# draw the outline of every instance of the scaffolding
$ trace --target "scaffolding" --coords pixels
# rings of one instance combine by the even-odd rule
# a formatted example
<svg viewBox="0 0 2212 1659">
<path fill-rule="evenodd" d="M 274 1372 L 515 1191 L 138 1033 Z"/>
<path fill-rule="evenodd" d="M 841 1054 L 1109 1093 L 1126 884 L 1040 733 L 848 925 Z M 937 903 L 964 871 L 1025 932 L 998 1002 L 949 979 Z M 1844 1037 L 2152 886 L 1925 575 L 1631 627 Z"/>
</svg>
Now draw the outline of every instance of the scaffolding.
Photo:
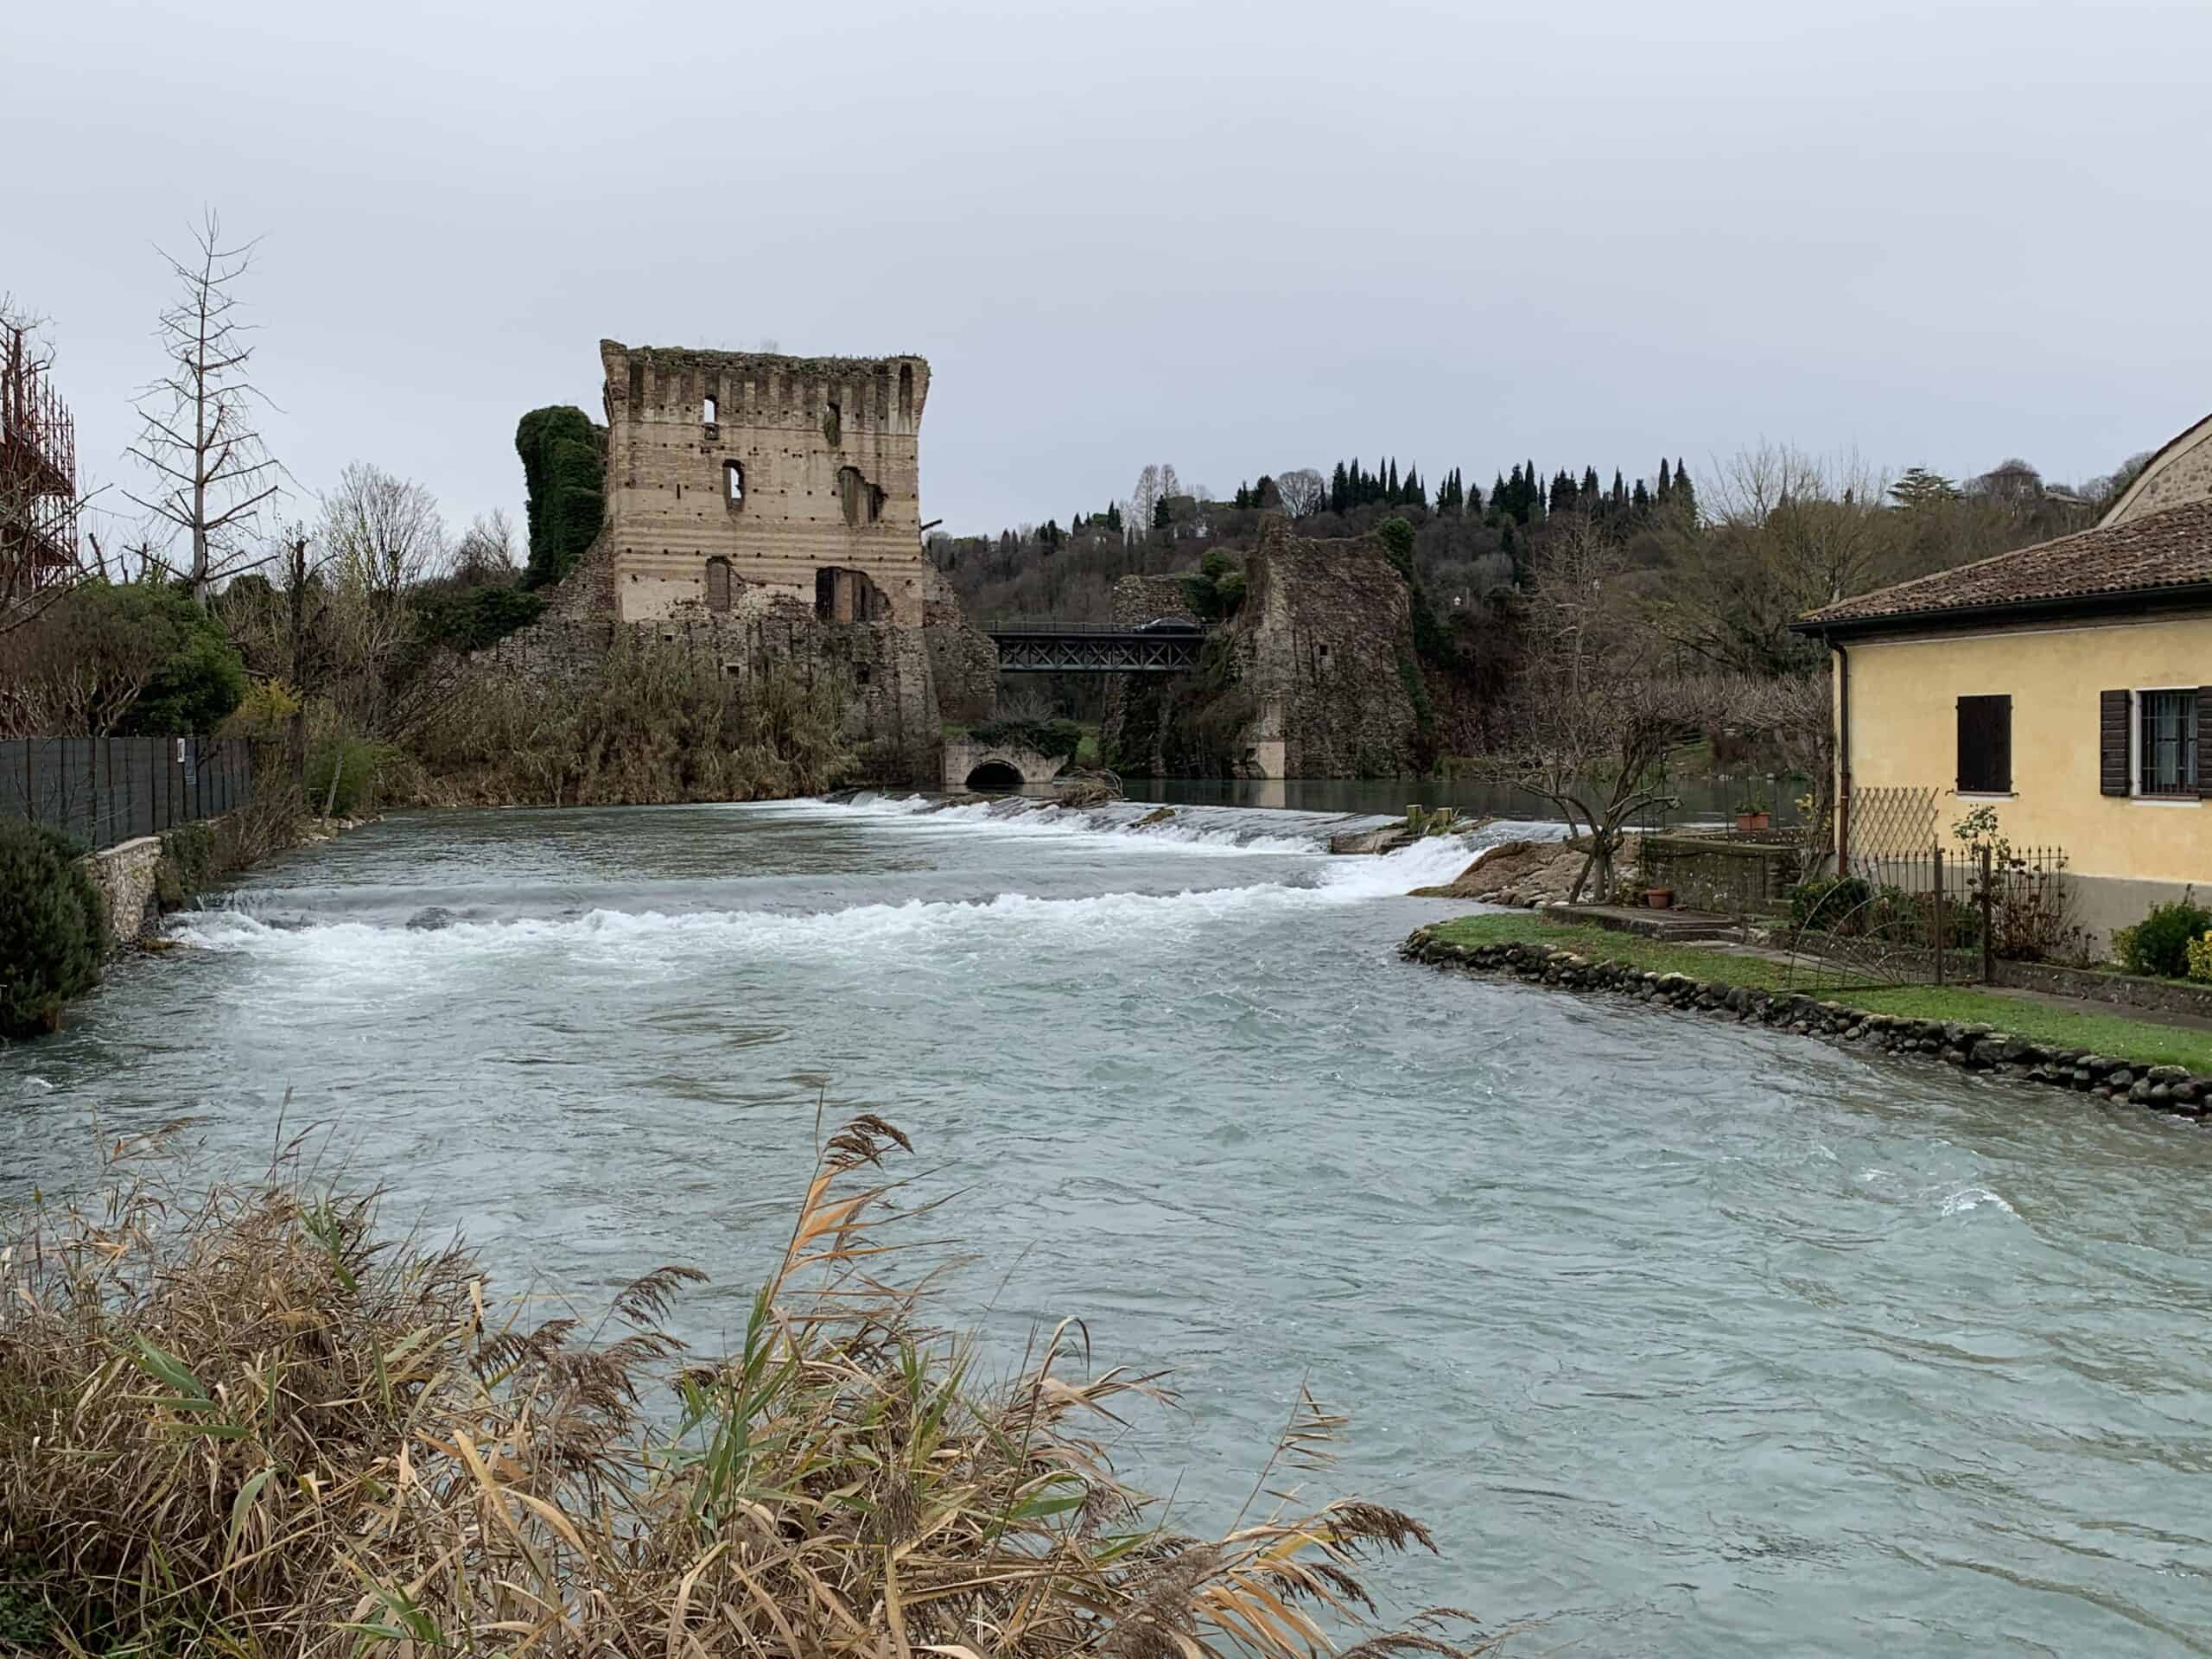
<svg viewBox="0 0 2212 1659">
<path fill-rule="evenodd" d="M 0 585 L 17 594 L 62 578 L 78 564 L 79 505 L 73 417 L 46 374 L 47 365 L 22 327 L 0 323 L 0 345 L 4 345 L 4 359 L 0 360 Z"/>
</svg>

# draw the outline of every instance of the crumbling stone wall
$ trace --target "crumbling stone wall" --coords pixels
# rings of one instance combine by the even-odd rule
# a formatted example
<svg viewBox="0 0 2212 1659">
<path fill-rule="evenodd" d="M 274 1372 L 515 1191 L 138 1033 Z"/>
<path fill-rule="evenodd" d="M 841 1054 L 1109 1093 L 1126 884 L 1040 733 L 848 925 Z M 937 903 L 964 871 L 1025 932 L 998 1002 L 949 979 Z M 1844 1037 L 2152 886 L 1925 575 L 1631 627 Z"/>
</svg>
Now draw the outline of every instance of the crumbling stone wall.
<svg viewBox="0 0 2212 1659">
<path fill-rule="evenodd" d="M 1210 641 L 1192 677 L 1124 677 L 1110 691 L 1102 745 L 1110 764 L 1129 772 L 1272 778 L 1390 775 L 1410 771 L 1418 722 L 1414 696 L 1419 683 L 1408 583 L 1371 538 L 1319 541 L 1291 537 L 1283 520 L 1269 520 L 1246 567 L 1246 597 L 1234 619 Z M 1116 584 L 1116 620 L 1130 622 L 1190 613 L 1178 579 L 1132 577 Z"/>
<path fill-rule="evenodd" d="M 1246 569 L 1246 598 L 1233 626 L 1239 681 L 1257 704 L 1258 713 L 1246 736 L 1255 777 L 1388 776 L 1409 771 L 1417 722 L 1414 697 L 1421 672 L 1414 643 L 1408 584 L 1373 538 L 1319 541 L 1291 537 L 1282 519 L 1269 520 Z"/>
<path fill-rule="evenodd" d="M 923 358 L 814 358 L 627 346 L 601 341 L 607 417 L 606 528 L 621 619 L 649 621 L 693 599 L 722 610 L 739 590 L 764 587 L 814 606 L 823 573 L 845 573 L 836 621 L 889 620 L 911 628 L 924 624 L 925 563 L 919 540 L 918 429 L 930 384 Z M 865 595 L 880 594 L 880 614 Z"/>
<path fill-rule="evenodd" d="M 935 682 L 938 707 L 943 720 L 961 724 L 985 724 L 995 716 L 999 668 L 996 647 L 988 636 L 971 625 L 949 579 L 931 564 L 925 571 L 923 632 Z"/>
<path fill-rule="evenodd" d="M 593 672 L 624 626 L 666 647 L 709 654 L 727 675 L 744 680 L 782 664 L 805 678 L 835 675 L 847 691 L 847 732 L 872 781 L 934 785 L 944 721 L 988 721 L 995 709 L 998 661 L 990 639 L 970 626 L 949 582 L 926 561 L 919 540 L 918 434 L 930 376 L 921 358 L 817 359 L 629 346 L 601 341 L 607 413 L 606 521 L 578 570 L 547 592 L 543 615 L 471 659 L 474 671 L 529 676 L 558 687 Z"/>
</svg>

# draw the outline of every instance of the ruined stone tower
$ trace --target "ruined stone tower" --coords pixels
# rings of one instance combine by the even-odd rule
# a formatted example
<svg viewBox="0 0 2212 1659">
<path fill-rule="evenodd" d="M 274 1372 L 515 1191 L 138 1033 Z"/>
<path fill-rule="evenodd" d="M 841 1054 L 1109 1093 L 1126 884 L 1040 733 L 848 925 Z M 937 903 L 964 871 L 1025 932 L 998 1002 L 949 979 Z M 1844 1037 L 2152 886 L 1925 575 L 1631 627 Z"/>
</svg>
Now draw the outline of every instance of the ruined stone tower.
<svg viewBox="0 0 2212 1659">
<path fill-rule="evenodd" d="M 923 626 L 930 582 L 919 538 L 918 429 L 928 391 L 929 366 L 920 357 L 813 358 L 626 346 L 601 340 L 607 422 L 606 523 L 619 614 L 624 621 L 654 621 L 690 601 L 712 612 L 749 609 L 772 596 L 801 598 L 821 620 Z"/>
</svg>

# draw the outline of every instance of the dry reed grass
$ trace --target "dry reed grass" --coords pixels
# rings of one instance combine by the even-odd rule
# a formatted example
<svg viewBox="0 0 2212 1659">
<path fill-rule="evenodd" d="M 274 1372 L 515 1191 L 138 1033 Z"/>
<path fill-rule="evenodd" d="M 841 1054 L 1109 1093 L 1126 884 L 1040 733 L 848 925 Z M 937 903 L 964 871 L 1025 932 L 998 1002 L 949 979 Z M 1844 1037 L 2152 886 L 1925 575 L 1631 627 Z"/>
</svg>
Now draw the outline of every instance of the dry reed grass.
<svg viewBox="0 0 2212 1659">
<path fill-rule="evenodd" d="M 737 1353 L 701 1363 L 664 1326 L 692 1270 L 665 1267 L 626 1287 L 600 1328 L 497 1317 L 468 1253 L 378 1236 L 372 1199 L 320 1194 L 299 1176 L 295 1148 L 256 1186 L 188 1192 L 142 1147 L 127 1145 L 97 1202 L 38 1210 L 0 1261 L 0 1633 L 52 1651 L 280 1656 L 335 1653 L 716 1656 L 1075 1656 L 1175 1659 L 1240 1653 L 1285 1659 L 1350 1642 L 1352 1654 L 1462 1653 L 1491 1643 L 1462 1613 L 1436 1609 L 1402 1631 L 1378 1630 L 1357 1571 L 1368 1554 L 1433 1545 L 1419 1522 L 1385 1506 L 1348 1500 L 1303 1510 L 1277 1479 L 1323 1461 L 1341 1420 L 1306 1398 L 1254 1488 L 1270 1512 L 1205 1540 L 1145 1520 L 1150 1501 L 1115 1478 L 1100 1440 L 1127 1406 L 1160 1393 L 1158 1377 L 1087 1367 L 1087 1334 L 1072 1321 L 1041 1338 L 1011 1379 L 980 1382 L 970 1349 L 929 1331 L 922 1284 L 893 1282 L 904 1258 L 885 1223 L 913 1212 L 882 1163 L 906 1138 L 870 1116 L 830 1137 Z M 649 1390 L 673 1388 L 672 1409 L 648 1410 Z"/>
</svg>

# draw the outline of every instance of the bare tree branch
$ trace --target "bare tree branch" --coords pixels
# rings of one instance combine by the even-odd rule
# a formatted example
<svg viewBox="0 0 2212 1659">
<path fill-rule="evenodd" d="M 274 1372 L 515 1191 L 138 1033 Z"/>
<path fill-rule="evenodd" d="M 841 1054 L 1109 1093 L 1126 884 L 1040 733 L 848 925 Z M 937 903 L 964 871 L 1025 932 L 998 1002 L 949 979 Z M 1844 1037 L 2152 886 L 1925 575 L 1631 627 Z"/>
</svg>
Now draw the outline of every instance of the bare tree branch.
<svg viewBox="0 0 2212 1659">
<path fill-rule="evenodd" d="M 151 382 L 139 397 L 142 433 L 129 452 L 154 475 L 156 488 L 130 499 L 189 540 L 188 575 L 195 600 L 204 607 L 214 584 L 251 565 L 245 550 L 261 509 L 281 492 L 283 468 L 266 451 L 252 411 L 265 401 L 247 374 L 253 349 L 245 338 L 251 326 L 238 321 L 236 284 L 251 269 L 257 243 L 226 244 L 219 217 L 210 209 L 194 234 L 194 249 L 183 258 L 164 253 L 181 294 L 158 319 L 156 336 L 175 368 Z"/>
</svg>

